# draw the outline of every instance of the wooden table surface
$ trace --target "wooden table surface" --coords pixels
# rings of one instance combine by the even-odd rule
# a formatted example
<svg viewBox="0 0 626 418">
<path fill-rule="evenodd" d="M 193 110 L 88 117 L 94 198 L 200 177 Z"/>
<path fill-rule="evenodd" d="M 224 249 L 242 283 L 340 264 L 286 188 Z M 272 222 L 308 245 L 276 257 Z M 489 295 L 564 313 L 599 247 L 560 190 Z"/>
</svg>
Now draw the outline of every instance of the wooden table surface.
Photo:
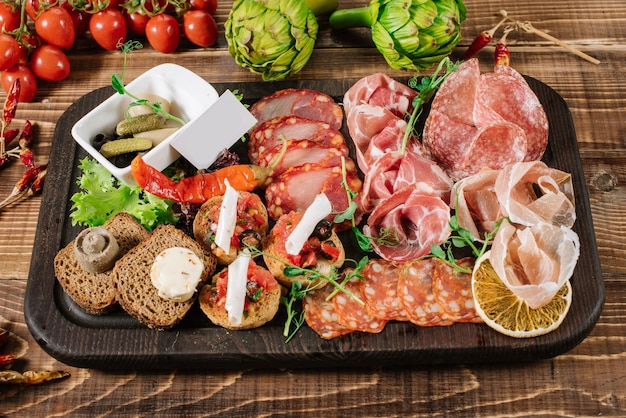
<svg viewBox="0 0 626 418">
<path fill-rule="evenodd" d="M 8 329 L 28 343 L 25 355 L 13 368 L 20 369 L 58 369 L 70 371 L 72 377 L 56 383 L 29 387 L 0 387 L 0 416 L 140 416 L 149 415 L 260 416 L 495 416 L 626 416 L 626 222 L 626 190 L 622 184 L 626 178 L 626 10 L 621 1 L 551 1 L 480 0 L 467 2 L 467 19 L 463 25 L 463 39 L 452 56 L 458 59 L 475 35 L 497 23 L 499 9 L 506 9 L 512 17 L 533 22 L 535 26 L 599 59 L 602 64 L 594 65 L 533 34 L 513 33 L 508 37 L 513 66 L 522 73 L 541 80 L 563 96 L 573 116 L 592 212 L 606 294 L 604 309 L 594 329 L 582 343 L 570 351 L 555 358 L 526 363 L 466 365 L 462 364 L 384 368 L 369 364 L 357 369 L 296 369 L 212 371 L 104 371 L 69 367 L 48 356 L 31 337 L 24 320 L 23 304 L 41 198 L 35 197 L 0 213 L 0 327 Z M 36 99 L 19 105 L 17 120 L 30 119 L 36 126 L 36 162 L 47 162 L 56 122 L 71 103 L 92 90 L 109 84 L 111 73 L 121 71 L 121 53 L 104 51 L 84 37 L 69 52 L 72 70 L 68 79 L 58 83 L 40 83 Z M 372 45 L 367 31 L 331 32 L 321 17 L 321 32 L 314 55 L 296 79 L 355 78 L 381 71 L 395 77 L 408 74 L 391 70 Z M 173 62 L 185 66 L 211 82 L 259 81 L 258 77 L 237 66 L 228 52 L 222 29 L 216 46 L 208 49 L 184 47 L 174 54 L 162 55 L 147 47 L 132 54 L 126 73 L 127 81 L 158 63 Z M 0 171 L 0 196 L 7 196 L 24 170 L 17 163 Z M 231 2 L 222 1 L 216 16 L 220 29 L 227 16 Z M 491 68 L 492 46 L 479 54 L 484 72 Z M 346 0 L 341 8 L 366 3 Z"/>
</svg>

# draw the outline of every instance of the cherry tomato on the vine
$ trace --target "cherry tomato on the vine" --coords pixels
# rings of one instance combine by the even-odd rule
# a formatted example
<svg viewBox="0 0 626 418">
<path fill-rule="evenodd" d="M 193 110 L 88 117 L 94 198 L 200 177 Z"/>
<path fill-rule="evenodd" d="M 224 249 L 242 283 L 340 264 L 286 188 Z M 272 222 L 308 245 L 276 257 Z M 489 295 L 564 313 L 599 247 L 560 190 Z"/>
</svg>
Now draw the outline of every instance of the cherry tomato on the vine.
<svg viewBox="0 0 626 418">
<path fill-rule="evenodd" d="M 14 9 L 8 4 L 4 2 L 0 2 L 0 30 L 4 30 L 6 32 L 10 32 L 19 27 L 21 22 L 20 11 L 19 9 Z"/>
<path fill-rule="evenodd" d="M 0 33 L 0 72 L 11 68 L 18 63 L 21 53 L 20 49 L 19 44 L 16 39 L 12 36 L 5 33 Z"/>
<path fill-rule="evenodd" d="M 69 12 L 74 28 L 76 38 L 84 35 L 89 29 L 89 21 L 91 16 L 88 12 L 78 10 L 72 7 L 70 3 L 66 1 L 61 6 Z"/>
<path fill-rule="evenodd" d="M 139 12 L 134 12 L 132 13 L 126 13 L 125 16 L 128 30 L 132 33 L 136 35 L 144 36 L 146 32 L 146 26 L 151 17 Z"/>
<path fill-rule="evenodd" d="M 190 10 L 203 10 L 208 12 L 212 15 L 216 14 L 217 8 L 217 0 L 190 0 Z"/>
<path fill-rule="evenodd" d="M 31 55 L 30 60 L 30 65 L 31 69 L 36 76 L 44 80 L 51 81 L 59 81 L 65 79 L 70 73 L 70 64 L 69 60 L 63 51 L 54 45 L 46 44 L 34 50 Z"/>
<path fill-rule="evenodd" d="M 178 22 L 176 18 L 167 14 L 160 14 L 155 16 L 151 17 L 146 27 L 146 36 L 151 46 L 156 50 L 162 53 L 171 53 L 175 51 L 178 46 L 180 38 L 180 30 Z"/>
<path fill-rule="evenodd" d="M 213 17 L 207 11 L 201 10 L 192 10 L 185 13 L 183 17 L 183 31 L 186 38 L 196 45 L 203 47 L 208 47 L 216 43 L 218 35 L 218 27 Z"/>
<path fill-rule="evenodd" d="M 75 31 L 71 16 L 68 11 L 60 6 L 54 6 L 43 11 L 35 21 L 35 30 L 42 40 L 50 44 L 57 46 L 62 49 L 68 49 L 74 44 L 75 38 Z"/>
<path fill-rule="evenodd" d="M 31 51 L 38 47 L 42 45 L 41 39 L 35 34 L 26 32 L 22 34 L 21 41 L 19 45 L 20 53 L 20 57 L 18 62 L 23 64 L 27 62 Z"/>
<path fill-rule="evenodd" d="M 21 87 L 19 99 L 19 102 L 30 102 L 35 96 L 37 89 L 37 80 L 35 75 L 27 65 L 23 64 L 16 64 L 15 66 L 8 70 L 2 72 L 0 76 L 0 84 L 6 93 L 8 92 L 15 80 L 19 78 Z"/>
<path fill-rule="evenodd" d="M 23 0 L 26 2 L 25 6 L 25 10 L 27 14 L 33 21 L 36 20 L 39 15 L 46 9 L 50 6 L 49 1 L 47 0 Z"/>
<path fill-rule="evenodd" d="M 127 29 L 126 21 L 121 11 L 117 9 L 108 8 L 92 15 L 90 22 L 90 31 L 95 41 L 103 48 L 109 50 L 115 50 L 125 42 Z"/>
</svg>

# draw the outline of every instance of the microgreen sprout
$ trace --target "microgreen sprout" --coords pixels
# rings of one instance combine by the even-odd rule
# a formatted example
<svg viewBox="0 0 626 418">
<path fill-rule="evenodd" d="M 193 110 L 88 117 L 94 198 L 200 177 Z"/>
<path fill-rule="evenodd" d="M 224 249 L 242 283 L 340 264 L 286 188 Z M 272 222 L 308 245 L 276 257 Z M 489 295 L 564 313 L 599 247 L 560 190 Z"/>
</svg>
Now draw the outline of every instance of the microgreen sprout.
<svg viewBox="0 0 626 418">
<path fill-rule="evenodd" d="M 448 75 L 455 71 L 459 67 L 460 63 L 454 63 L 447 57 L 440 61 L 436 69 L 432 75 L 422 77 L 414 76 L 409 79 L 408 86 L 418 91 L 418 95 L 412 101 L 413 110 L 409 117 L 401 148 L 401 153 L 404 154 L 408 142 L 412 135 L 416 123 L 423 110 L 423 105 L 429 101 L 443 82 L 444 82 Z M 441 73 L 445 68 L 445 72 Z"/>
<path fill-rule="evenodd" d="M 121 45 L 121 49 L 124 57 L 122 71 L 122 75 L 114 74 L 112 76 L 112 85 L 116 92 L 120 94 L 128 96 L 134 100 L 129 105 L 129 107 L 143 105 L 148 107 L 156 113 L 163 115 L 167 119 L 171 120 L 181 125 L 186 124 L 183 120 L 171 114 L 163 109 L 160 103 L 150 103 L 147 99 L 142 99 L 127 90 L 124 85 L 124 74 L 127 62 L 127 55 L 134 50 L 143 48 L 143 45 L 139 42 L 134 40 L 130 40 Z"/>
</svg>

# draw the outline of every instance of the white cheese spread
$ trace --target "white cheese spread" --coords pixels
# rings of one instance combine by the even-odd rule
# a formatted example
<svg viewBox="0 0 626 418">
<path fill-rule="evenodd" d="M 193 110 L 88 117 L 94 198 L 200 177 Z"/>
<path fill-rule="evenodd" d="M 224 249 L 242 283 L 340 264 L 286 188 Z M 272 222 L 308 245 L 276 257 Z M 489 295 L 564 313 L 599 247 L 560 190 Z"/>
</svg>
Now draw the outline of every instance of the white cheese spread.
<svg viewBox="0 0 626 418">
<path fill-rule="evenodd" d="M 332 209 L 331 203 L 325 194 L 322 193 L 317 195 L 312 203 L 306 210 L 302 218 L 290 234 L 285 243 L 285 247 L 288 254 L 295 255 L 299 254 L 304 244 L 310 236 L 318 223 L 331 213 Z"/>
<path fill-rule="evenodd" d="M 150 275 L 151 281 L 154 287 L 158 290 L 158 294 L 161 298 L 178 302 L 183 302 L 189 300 L 193 295 L 200 281 L 204 267 L 202 260 L 192 250 L 182 247 L 171 247 L 161 252 L 155 259 L 151 268 Z"/>
<path fill-rule="evenodd" d="M 248 250 L 243 250 L 238 256 L 233 263 L 228 266 L 228 281 L 225 306 L 228 314 L 228 319 L 231 324 L 236 326 L 241 324 L 244 308 L 246 294 L 247 276 L 248 268 L 251 256 Z"/>
<path fill-rule="evenodd" d="M 238 192 L 229 184 L 228 180 L 225 180 L 226 190 L 222 201 L 215 239 L 215 244 L 227 254 L 230 254 L 230 249 L 231 239 L 235 231 L 237 216 L 237 212 Z"/>
</svg>

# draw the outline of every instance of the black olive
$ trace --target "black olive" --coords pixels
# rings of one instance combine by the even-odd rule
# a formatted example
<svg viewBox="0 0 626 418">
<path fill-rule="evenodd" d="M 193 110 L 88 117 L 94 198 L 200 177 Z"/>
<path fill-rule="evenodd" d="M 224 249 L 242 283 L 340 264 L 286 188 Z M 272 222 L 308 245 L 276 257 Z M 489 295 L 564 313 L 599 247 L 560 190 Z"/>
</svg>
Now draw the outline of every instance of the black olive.
<svg viewBox="0 0 626 418">
<path fill-rule="evenodd" d="M 246 284 L 246 294 L 247 298 L 253 302 L 255 302 L 259 300 L 262 293 L 262 289 L 257 282 L 252 281 L 248 281 Z"/>
<path fill-rule="evenodd" d="M 260 234 L 256 231 L 252 229 L 247 229 L 242 232 L 238 237 L 242 248 L 250 247 L 260 249 L 262 240 Z"/>
<path fill-rule="evenodd" d="M 129 166 L 137 154 L 136 152 L 129 152 L 131 153 L 126 153 L 115 156 L 110 159 L 113 164 L 117 167 L 119 168 L 123 168 Z"/>
<path fill-rule="evenodd" d="M 319 238 L 321 241 L 329 239 L 331 237 L 333 229 L 332 228 L 332 224 L 329 220 L 323 219 L 317 224 L 312 234 L 315 237 Z"/>
<path fill-rule="evenodd" d="M 97 150 L 99 151 L 102 146 L 103 145 L 117 138 L 113 136 L 105 133 L 98 133 L 94 138 L 92 142 L 92 146 Z"/>
</svg>

